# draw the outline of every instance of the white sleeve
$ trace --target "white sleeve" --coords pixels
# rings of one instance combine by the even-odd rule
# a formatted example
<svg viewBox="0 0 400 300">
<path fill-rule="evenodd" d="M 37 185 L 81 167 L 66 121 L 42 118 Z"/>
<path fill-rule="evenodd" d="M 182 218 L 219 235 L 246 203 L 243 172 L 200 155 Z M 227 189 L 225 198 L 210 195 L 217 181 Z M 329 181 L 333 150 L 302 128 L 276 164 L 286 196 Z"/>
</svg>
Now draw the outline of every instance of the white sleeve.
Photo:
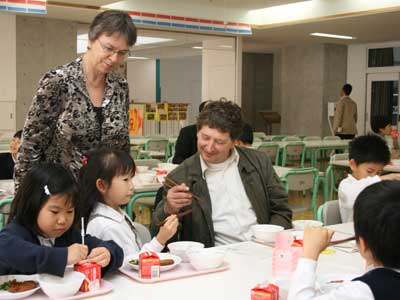
<svg viewBox="0 0 400 300">
<path fill-rule="evenodd" d="M 380 177 L 376 175 L 377 176 L 363 178 L 359 180 L 353 179 L 349 177 L 341 181 L 338 191 L 339 203 L 341 218 L 343 223 L 349 222 L 353 222 L 353 207 L 356 199 L 363 189 L 372 184 L 381 181 Z"/>
<path fill-rule="evenodd" d="M 339 288 L 326 294 L 321 294 L 315 287 L 317 262 L 309 259 L 302 258 L 299 259 L 297 268 L 292 278 L 287 300 L 361 300 L 359 299 L 368 300 L 374 300 L 372 292 L 366 284 L 360 281 L 352 281 L 344 284 Z"/>
<path fill-rule="evenodd" d="M 147 243 L 142 246 L 141 252 L 150 251 L 157 252 L 161 252 L 163 250 L 164 246 L 158 242 L 158 241 L 155 236 L 151 241 Z"/>
</svg>

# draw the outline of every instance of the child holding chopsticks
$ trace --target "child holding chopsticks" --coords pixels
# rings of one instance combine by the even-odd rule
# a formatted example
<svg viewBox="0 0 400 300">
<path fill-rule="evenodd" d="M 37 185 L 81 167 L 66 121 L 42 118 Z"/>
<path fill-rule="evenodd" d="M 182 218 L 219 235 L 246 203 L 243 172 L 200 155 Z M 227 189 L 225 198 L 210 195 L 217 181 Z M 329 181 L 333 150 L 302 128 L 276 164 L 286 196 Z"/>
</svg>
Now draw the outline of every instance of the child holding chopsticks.
<svg viewBox="0 0 400 300">
<path fill-rule="evenodd" d="M 135 173 L 135 165 L 133 160 L 128 153 L 120 150 L 108 149 L 100 149 L 88 156 L 87 163 L 81 168 L 80 175 L 80 192 L 84 206 L 84 212 L 85 220 L 88 220 L 87 232 L 99 238 L 108 240 L 109 239 L 113 240 L 123 249 L 125 257 L 134 254 L 142 250 L 147 251 L 161 252 L 165 246 L 166 242 L 175 235 L 179 222 L 175 214 L 168 217 L 160 229 L 159 233 L 150 242 L 143 245 L 133 222 L 121 207 L 129 202 L 134 191 L 133 186 L 132 179 Z"/>
<path fill-rule="evenodd" d="M 112 241 L 103 241 L 89 235 L 85 235 L 85 244 L 81 244 L 82 237 L 79 231 L 73 225 L 78 219 L 74 209 L 78 206 L 77 188 L 73 176 L 61 165 L 46 163 L 32 168 L 25 177 L 12 203 L 10 217 L 10 222 L 4 230 L 0 232 L 0 275 L 13 274 L 26 274 L 45 273 L 63 276 L 66 266 L 85 261 L 101 264 L 103 276 L 106 272 L 117 270 L 123 262 L 123 254 L 121 248 Z"/>
</svg>

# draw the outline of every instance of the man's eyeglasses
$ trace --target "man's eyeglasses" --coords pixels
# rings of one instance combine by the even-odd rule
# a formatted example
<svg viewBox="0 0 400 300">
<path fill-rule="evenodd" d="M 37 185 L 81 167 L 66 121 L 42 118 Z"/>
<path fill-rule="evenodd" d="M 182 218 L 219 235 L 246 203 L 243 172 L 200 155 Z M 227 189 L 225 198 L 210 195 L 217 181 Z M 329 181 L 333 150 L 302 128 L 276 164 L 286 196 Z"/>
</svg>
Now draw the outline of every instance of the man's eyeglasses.
<svg viewBox="0 0 400 300">
<path fill-rule="evenodd" d="M 115 53 L 120 58 L 127 58 L 130 52 L 129 50 L 116 50 L 113 48 L 103 44 L 99 39 L 98 41 L 99 43 L 102 48 L 104 53 L 110 56 L 114 55 Z"/>
</svg>

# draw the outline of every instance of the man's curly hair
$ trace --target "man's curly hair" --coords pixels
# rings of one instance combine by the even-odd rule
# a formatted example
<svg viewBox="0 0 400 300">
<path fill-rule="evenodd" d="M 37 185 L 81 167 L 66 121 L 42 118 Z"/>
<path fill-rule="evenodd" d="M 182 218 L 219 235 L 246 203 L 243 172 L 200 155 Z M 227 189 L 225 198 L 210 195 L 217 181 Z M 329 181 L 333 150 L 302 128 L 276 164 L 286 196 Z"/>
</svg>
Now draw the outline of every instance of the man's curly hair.
<svg viewBox="0 0 400 300">
<path fill-rule="evenodd" d="M 225 133 L 228 132 L 232 140 L 236 140 L 241 135 L 243 126 L 243 122 L 241 112 L 241 108 L 236 104 L 230 101 L 219 100 L 217 101 L 210 101 L 203 110 L 202 110 L 197 119 L 197 131 L 199 131 L 203 126 L 207 126 Z"/>
</svg>

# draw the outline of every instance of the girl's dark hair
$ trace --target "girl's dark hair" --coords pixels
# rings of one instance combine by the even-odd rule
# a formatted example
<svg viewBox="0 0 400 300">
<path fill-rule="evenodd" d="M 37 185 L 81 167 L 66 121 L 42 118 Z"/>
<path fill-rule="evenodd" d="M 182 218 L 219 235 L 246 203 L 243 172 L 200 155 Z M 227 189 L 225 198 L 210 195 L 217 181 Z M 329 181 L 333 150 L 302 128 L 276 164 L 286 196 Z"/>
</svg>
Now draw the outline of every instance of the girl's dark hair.
<svg viewBox="0 0 400 300">
<path fill-rule="evenodd" d="M 132 19 L 128 13 L 123 11 L 115 10 L 107 10 L 97 15 L 92 22 L 89 28 L 89 32 L 88 34 L 89 40 L 93 41 L 97 39 L 100 35 L 105 34 L 109 36 L 115 33 L 122 35 L 126 40 L 129 46 L 133 46 L 136 42 L 137 36 L 137 31 Z"/>
<path fill-rule="evenodd" d="M 37 235 L 41 233 L 37 223 L 38 216 L 41 209 L 52 195 L 62 195 L 67 197 L 71 202 L 73 207 L 78 207 L 77 186 L 75 181 L 71 173 L 61 165 L 53 163 L 43 163 L 33 167 L 25 176 L 12 203 L 9 221 L 16 220 L 16 222 L 28 229 Z M 75 221 L 80 217 L 75 212 Z M 46 194 L 48 190 L 50 195 Z"/>
<path fill-rule="evenodd" d="M 79 181 L 79 187 L 82 206 L 82 211 L 86 224 L 89 220 L 90 215 L 95 206 L 98 202 L 104 202 L 103 196 L 97 188 L 96 183 L 97 179 L 101 179 L 110 187 L 113 177 L 128 174 L 135 175 L 135 164 L 133 159 L 127 152 L 120 150 L 107 148 L 103 148 L 92 152 L 87 155 L 87 163 L 80 168 Z"/>
</svg>

